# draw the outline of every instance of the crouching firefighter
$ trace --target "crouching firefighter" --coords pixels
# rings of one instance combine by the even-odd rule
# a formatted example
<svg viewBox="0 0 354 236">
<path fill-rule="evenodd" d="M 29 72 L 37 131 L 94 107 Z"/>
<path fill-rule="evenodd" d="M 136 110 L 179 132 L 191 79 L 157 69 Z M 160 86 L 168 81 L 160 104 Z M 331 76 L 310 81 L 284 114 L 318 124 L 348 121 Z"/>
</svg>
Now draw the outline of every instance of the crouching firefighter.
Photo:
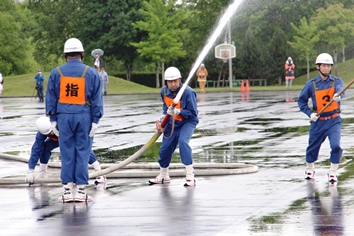
<svg viewBox="0 0 354 236">
<path fill-rule="evenodd" d="M 162 101 L 163 116 L 157 123 L 157 128 L 159 132 L 163 132 L 163 138 L 159 153 L 158 162 L 160 166 L 160 173 L 156 178 L 148 180 L 150 184 L 161 184 L 170 182 L 170 179 L 168 171 L 172 156 L 178 145 L 181 161 L 185 165 L 186 177 L 184 186 L 193 186 L 195 185 L 192 150 L 189 144 L 190 140 L 199 121 L 198 119 L 197 102 L 197 96 L 194 90 L 189 87 L 186 88 L 179 102 L 174 106 L 173 101 L 184 84 L 180 82 L 182 77 L 180 71 L 175 67 L 170 67 L 166 69 L 165 74 L 166 85 L 162 88 L 160 93 Z M 162 130 L 160 123 L 164 118 L 167 113 L 170 117 L 167 124 Z"/>
</svg>

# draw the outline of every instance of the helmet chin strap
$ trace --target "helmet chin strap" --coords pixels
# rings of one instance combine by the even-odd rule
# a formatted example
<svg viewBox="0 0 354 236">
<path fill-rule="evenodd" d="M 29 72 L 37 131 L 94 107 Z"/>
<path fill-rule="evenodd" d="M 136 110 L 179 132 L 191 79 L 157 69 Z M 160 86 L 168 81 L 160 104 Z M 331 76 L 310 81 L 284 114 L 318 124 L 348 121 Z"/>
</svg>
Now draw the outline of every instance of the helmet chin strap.
<svg viewBox="0 0 354 236">
<path fill-rule="evenodd" d="M 318 69 L 319 72 L 322 76 L 327 77 L 328 77 L 331 71 L 328 73 L 322 73 L 320 69 Z"/>
<path fill-rule="evenodd" d="M 320 71 L 319 71 L 322 76 L 327 77 L 329 76 L 329 73 L 327 73 L 325 74 Z"/>
</svg>

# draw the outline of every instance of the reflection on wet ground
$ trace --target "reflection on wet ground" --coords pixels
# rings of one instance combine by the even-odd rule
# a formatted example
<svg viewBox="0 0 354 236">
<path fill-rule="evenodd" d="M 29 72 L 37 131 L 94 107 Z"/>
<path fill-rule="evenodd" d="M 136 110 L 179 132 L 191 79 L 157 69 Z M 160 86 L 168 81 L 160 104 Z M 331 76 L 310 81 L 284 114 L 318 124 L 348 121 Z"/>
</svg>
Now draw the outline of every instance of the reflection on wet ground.
<svg viewBox="0 0 354 236">
<path fill-rule="evenodd" d="M 198 94 L 199 114 L 200 122 L 191 141 L 195 162 L 230 163 L 242 162 L 256 165 L 260 168 L 258 173 L 218 177 L 197 177 L 197 188 L 187 189 L 182 187 L 183 178 L 175 178 L 169 186 L 147 186 L 145 179 L 136 178 L 111 180 L 104 186 L 90 185 L 88 191 L 96 200 L 90 204 L 59 204 L 55 201 L 62 190 L 60 184 L 37 186 L 13 186 L 0 189 L 2 200 L 0 206 L 6 214 L 0 217 L 6 227 L 0 230 L 1 235 L 18 235 L 23 230 L 29 234 L 40 231 L 47 234 L 62 235 L 71 232 L 81 235 L 266 235 L 354 235 L 354 227 L 349 221 L 354 215 L 351 194 L 354 188 L 353 180 L 353 154 L 352 139 L 354 115 L 354 96 L 349 89 L 342 105 L 343 128 L 342 133 L 343 161 L 341 165 L 338 186 L 331 186 L 326 183 L 329 149 L 328 141 L 324 143 L 320 152 L 320 161 L 317 165 L 316 178 L 313 182 L 303 181 L 304 165 L 304 155 L 307 144 L 309 121 L 307 117 L 300 112 L 295 101 L 299 91 L 276 91 L 241 93 L 235 92 Z M 149 140 L 155 131 L 155 120 L 161 116 L 161 102 L 158 95 L 104 96 L 105 113 L 94 141 L 93 149 L 102 163 L 116 163 L 131 155 Z M 12 154 L 28 157 L 36 133 L 35 120 L 44 113 L 44 104 L 25 98 L 0 98 L 0 153 Z M 1 177 L 23 174 L 27 168 L 27 164 L 0 160 Z M 156 162 L 160 139 L 136 162 Z M 53 161 L 60 161 L 59 149 L 53 153 Z M 173 158 L 173 162 L 179 163 L 178 149 Z"/>
</svg>

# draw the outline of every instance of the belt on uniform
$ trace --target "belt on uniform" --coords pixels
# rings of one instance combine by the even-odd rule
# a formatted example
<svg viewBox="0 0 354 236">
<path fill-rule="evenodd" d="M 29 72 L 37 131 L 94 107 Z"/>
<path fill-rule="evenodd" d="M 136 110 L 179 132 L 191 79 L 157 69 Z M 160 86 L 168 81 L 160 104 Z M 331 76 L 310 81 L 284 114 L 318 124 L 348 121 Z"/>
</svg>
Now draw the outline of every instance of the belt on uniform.
<svg viewBox="0 0 354 236">
<path fill-rule="evenodd" d="M 337 113 L 332 114 L 334 115 L 323 117 L 319 117 L 319 120 L 328 120 L 333 119 L 338 117 L 340 115 Z"/>
</svg>

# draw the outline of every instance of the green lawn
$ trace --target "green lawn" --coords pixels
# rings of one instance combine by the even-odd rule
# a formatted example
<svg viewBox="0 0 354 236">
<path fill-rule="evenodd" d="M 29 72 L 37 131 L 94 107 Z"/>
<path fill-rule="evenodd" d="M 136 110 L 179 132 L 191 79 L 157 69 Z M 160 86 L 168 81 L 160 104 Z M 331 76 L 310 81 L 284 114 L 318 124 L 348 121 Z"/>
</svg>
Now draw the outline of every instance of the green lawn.
<svg viewBox="0 0 354 236">
<path fill-rule="evenodd" d="M 5 76 L 4 86 L 4 90 L 1 97 L 29 97 L 35 95 L 35 83 L 34 76 L 36 72 L 32 74 L 28 74 L 15 76 Z M 109 76 L 108 94 L 134 94 L 155 93 L 159 93 L 160 89 L 152 88 L 147 87 L 142 85 L 127 81 L 123 79 L 111 76 Z M 343 79 L 345 84 L 348 84 L 354 77 L 354 59 L 352 59 L 338 65 L 338 69 L 339 77 Z M 300 90 L 307 81 L 307 75 L 303 75 L 296 78 L 293 82 L 292 89 L 296 90 Z M 271 90 L 286 90 L 284 86 L 273 85 L 271 86 L 251 86 L 250 89 L 252 91 Z M 231 89 L 227 87 L 223 88 L 207 88 L 207 92 L 236 91 L 240 91 L 240 87 L 236 87 Z M 47 80 L 50 72 L 42 72 L 45 76 L 45 88 L 46 86 Z M 318 72 L 314 71 L 310 73 L 310 79 L 316 76 Z M 332 70 L 332 74 L 335 74 L 333 66 Z M 199 88 L 194 89 L 199 93 Z"/>
<path fill-rule="evenodd" d="M 34 77 L 35 73 L 34 74 L 30 74 L 15 76 L 9 76 L 5 77 L 4 85 L 4 90 L 1 97 L 19 97 L 32 96 L 36 94 L 35 87 L 35 81 Z M 132 94 L 153 93 L 157 93 L 161 90 L 159 89 L 150 88 L 145 86 L 130 82 L 120 78 L 109 76 L 109 82 L 107 90 L 108 90 L 108 94 Z M 44 87 L 46 88 L 48 78 L 50 72 L 42 72 L 45 76 L 45 83 Z"/>
</svg>

